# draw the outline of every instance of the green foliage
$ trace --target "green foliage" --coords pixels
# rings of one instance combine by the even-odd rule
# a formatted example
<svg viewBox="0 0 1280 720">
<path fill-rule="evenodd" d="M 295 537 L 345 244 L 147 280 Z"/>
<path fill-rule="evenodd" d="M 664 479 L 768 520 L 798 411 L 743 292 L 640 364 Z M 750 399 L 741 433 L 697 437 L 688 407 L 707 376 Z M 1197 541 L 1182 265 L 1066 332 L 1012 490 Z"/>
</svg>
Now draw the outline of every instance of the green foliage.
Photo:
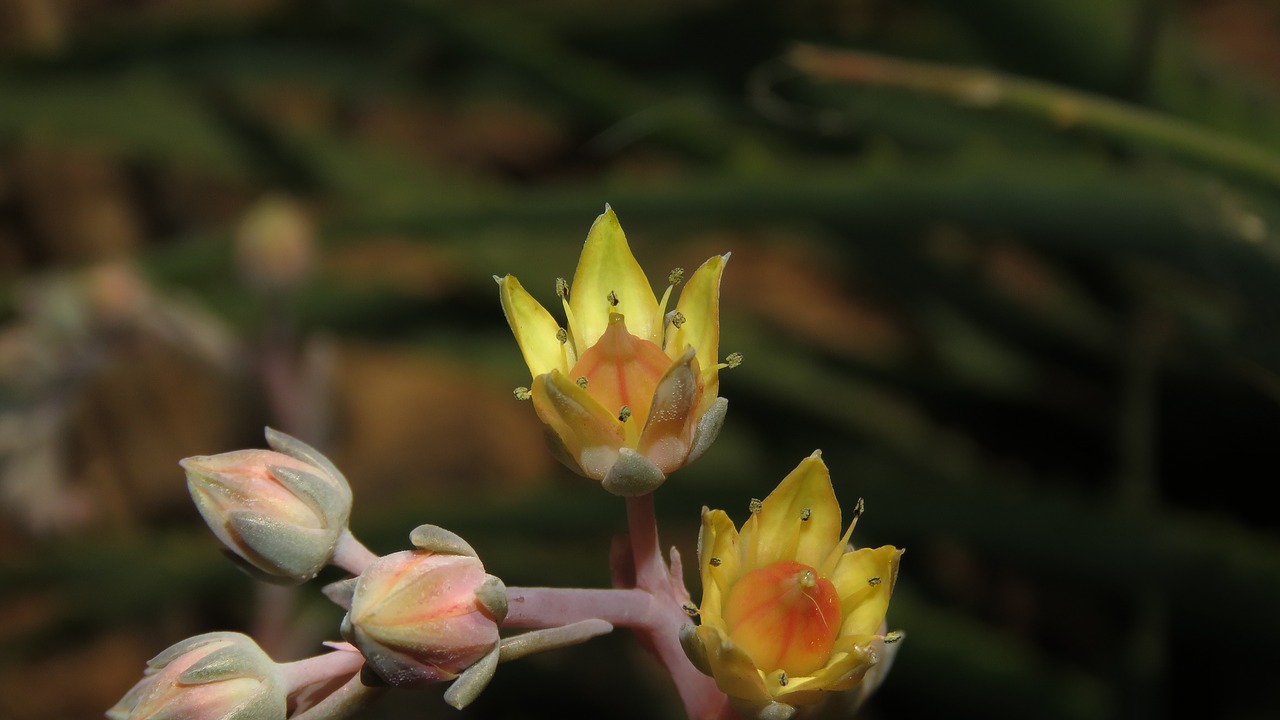
<svg viewBox="0 0 1280 720">
<path fill-rule="evenodd" d="M 867 713 L 880 717 L 1023 718 L 1266 717 L 1280 710 L 1270 687 L 1280 635 L 1280 541 L 1267 493 L 1280 417 L 1280 171 L 1280 108 L 1258 82 L 1208 62 L 1205 42 L 1185 15 L 1144 0 L 800 3 L 616 5 L 371 0 L 359 3 L 286 3 L 238 22 L 179 21 L 76 32 L 60 52 L 0 57 L 0 155 L 36 146 L 110 157 L 163 185 L 192 179 L 246 197 L 278 190 L 312 201 L 327 254 L 389 236 L 443 251 L 460 282 L 435 296 L 343 281 L 341 267 L 325 266 L 295 298 L 298 324 L 348 341 L 385 343 L 476 364 L 501 389 L 525 382 L 489 276 L 512 271 L 547 284 L 568 272 L 589 222 L 608 201 L 621 215 L 643 264 L 670 257 L 691 267 L 711 252 L 734 251 L 725 277 L 750 269 L 757 282 L 794 252 L 806 257 L 804 280 L 768 285 L 787 312 L 771 312 L 756 287 L 726 290 L 722 347 L 747 356 L 722 382 L 731 407 L 722 441 L 658 493 L 664 529 L 691 561 L 694 523 L 703 503 L 738 516 L 814 447 L 822 446 L 844 502 L 866 497 L 870 537 L 908 548 L 890 622 L 907 633 L 895 670 Z M 358 477 L 353 523 L 376 550 L 392 550 L 410 526 L 428 521 L 467 536 L 496 573 L 520 583 L 602 584 L 609 536 L 622 525 L 614 499 L 567 483 L 501 503 L 432 496 L 402 498 L 376 516 L 362 516 Z M 126 540 L 44 548 L 29 564 L 0 568 L 0 592 L 79 586 L 100 602 L 61 607 L 52 632 L 0 638 L 0 649 L 56 640 L 57 629 L 118 625 L 222 587 L 226 572 L 181 535 L 163 551 Z M 237 276 L 230 249 L 234 216 L 213 230 L 179 216 L 140 261 L 161 289 L 190 293 L 247 335 L 257 315 Z M 914 60 L 915 72 L 942 72 L 943 84 L 838 82 L 797 71 L 785 54 L 796 40 Z M 477 706 L 495 717 L 537 717 L 545 667 L 511 668 L 511 701 L 493 691 Z M 984 67 L 1023 91 L 987 104 L 960 103 L 952 86 Z M 890 328 L 886 339 L 867 338 L 854 311 L 868 312 Z M 583 713 L 602 715 L 609 692 L 583 692 Z M 650 698 L 627 713 L 669 712 L 663 700 Z M 650 682 L 630 656 L 626 684 Z M 835 318 L 818 333 L 800 314 Z M 1059 101 L 1082 113 L 1063 123 Z M 575 681 L 557 676 L 557 701 Z M 399 700 L 384 712 L 417 713 Z"/>
</svg>

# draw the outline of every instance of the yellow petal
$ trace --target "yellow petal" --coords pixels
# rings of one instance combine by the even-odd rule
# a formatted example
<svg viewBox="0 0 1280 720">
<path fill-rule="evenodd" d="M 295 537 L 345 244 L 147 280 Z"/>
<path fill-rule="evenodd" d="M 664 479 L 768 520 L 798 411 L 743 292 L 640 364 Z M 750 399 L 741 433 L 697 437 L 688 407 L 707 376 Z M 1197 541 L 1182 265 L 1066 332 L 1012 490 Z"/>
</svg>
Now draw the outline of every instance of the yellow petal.
<svg viewBox="0 0 1280 720">
<path fill-rule="evenodd" d="M 688 346 L 694 347 L 700 366 L 704 373 L 713 374 L 719 363 L 719 301 L 721 277 L 729 255 L 711 257 L 697 269 L 681 292 L 676 310 L 685 318 L 680 328 L 671 327 L 667 335 L 664 349 L 672 359 L 680 357 Z"/>
<path fill-rule="evenodd" d="M 796 678 L 791 678 L 787 686 L 778 692 L 778 699 L 793 704 L 806 704 L 820 699 L 819 692 L 846 690 L 856 685 L 872 665 L 862 648 L 853 648 L 851 652 L 838 652 L 827 665 L 809 676 Z"/>
<path fill-rule="evenodd" d="M 692 444 L 694 427 L 697 418 L 693 413 L 701 398 L 701 386 L 698 379 L 697 364 L 693 352 L 689 351 L 668 368 L 657 384 L 637 449 L 668 474 L 684 465 Z"/>
<path fill-rule="evenodd" d="M 610 312 L 623 314 L 628 331 L 637 337 L 661 344 L 661 337 L 656 335 L 658 304 L 649 281 L 631 251 L 613 209 L 606 206 L 605 212 L 597 218 L 589 231 L 570 290 L 569 304 L 572 310 L 573 336 L 578 348 L 582 350 L 595 343 L 607 329 Z M 618 302 L 614 307 L 608 298 L 611 292 Z"/>
<path fill-rule="evenodd" d="M 514 276 L 509 275 L 497 279 L 500 289 L 501 304 L 506 317 L 533 377 L 555 370 L 565 373 L 574 365 L 573 349 L 569 344 L 560 342 L 557 336 L 560 327 L 550 313 L 529 294 Z"/>
<path fill-rule="evenodd" d="M 801 462 L 767 497 L 754 517 L 755 567 L 761 567 L 782 560 L 793 560 L 818 569 L 840 536 L 840 508 L 831 484 L 829 471 L 819 455 L 815 453 Z"/>
<path fill-rule="evenodd" d="M 720 690 L 731 697 L 758 703 L 768 703 L 772 699 L 761 674 L 749 656 L 730 641 L 719 628 L 703 624 L 696 631 L 706 647 L 708 662 L 712 670 L 712 675 Z"/>
<path fill-rule="evenodd" d="M 897 574 L 901 550 L 892 546 L 883 546 L 878 548 L 863 548 L 844 555 L 837 564 L 831 578 L 842 599 L 842 607 L 844 615 L 840 636 L 875 634 L 884 620 Z"/>
<path fill-rule="evenodd" d="M 723 599 L 729 588 L 739 577 L 741 569 L 738 547 L 738 533 L 731 519 L 721 510 L 710 510 L 704 507 L 698 543 L 698 554 L 703 592 L 700 612 L 704 623 L 715 623 L 721 619 Z"/>
<path fill-rule="evenodd" d="M 533 404 L 539 417 L 563 442 L 566 449 L 586 475 L 597 480 L 602 480 L 614 462 L 623 443 L 622 423 L 576 384 L 557 370 L 535 377 L 531 388 Z"/>
</svg>

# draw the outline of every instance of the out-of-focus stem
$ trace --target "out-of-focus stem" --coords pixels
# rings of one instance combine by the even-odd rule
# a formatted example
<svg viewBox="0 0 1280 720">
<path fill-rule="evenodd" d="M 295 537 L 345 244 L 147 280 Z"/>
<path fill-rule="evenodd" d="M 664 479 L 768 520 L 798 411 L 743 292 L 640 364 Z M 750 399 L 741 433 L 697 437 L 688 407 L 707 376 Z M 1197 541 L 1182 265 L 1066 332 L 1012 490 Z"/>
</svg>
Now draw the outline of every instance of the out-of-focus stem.
<svg viewBox="0 0 1280 720">
<path fill-rule="evenodd" d="M 1280 157 L 1257 145 L 1221 134 L 1207 128 L 1137 106 L 1051 84 L 974 68 L 957 68 L 846 50 L 834 50 L 801 44 L 789 54 L 789 63 L 800 71 L 820 80 L 870 86 L 893 86 L 947 97 L 977 108 L 1004 108 L 1039 116 L 1063 128 L 1083 128 L 1161 150 L 1188 160 L 1203 163 L 1267 185 L 1280 186 Z"/>
<path fill-rule="evenodd" d="M 349 529 L 345 529 L 339 539 L 332 558 L 331 563 L 355 575 L 360 575 L 369 564 L 379 557 L 371 551 L 353 536 Z"/>
</svg>

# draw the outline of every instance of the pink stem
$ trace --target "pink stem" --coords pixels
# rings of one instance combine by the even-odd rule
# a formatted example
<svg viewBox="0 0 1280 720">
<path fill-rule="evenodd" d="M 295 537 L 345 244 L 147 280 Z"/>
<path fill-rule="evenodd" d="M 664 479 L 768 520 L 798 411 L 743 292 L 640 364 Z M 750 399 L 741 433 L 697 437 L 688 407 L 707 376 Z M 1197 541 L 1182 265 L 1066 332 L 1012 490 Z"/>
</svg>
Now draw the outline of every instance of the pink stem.
<svg viewBox="0 0 1280 720">
<path fill-rule="evenodd" d="M 651 590 L 662 585 L 668 584 L 668 572 L 660 550 L 657 531 L 653 493 L 636 497 L 628 497 L 626 501 L 629 535 L 636 575 L 636 584 L 639 588 Z"/>
<path fill-rule="evenodd" d="M 355 674 L 364 663 L 364 658 L 361 653 L 352 648 L 332 651 L 321 655 L 279 665 L 284 678 L 287 693 L 292 694 L 306 687 L 331 681 L 337 678 Z M 343 644 L 344 649 L 351 647 Z"/>
<path fill-rule="evenodd" d="M 349 529 L 344 529 L 335 548 L 331 563 L 355 575 L 359 575 L 378 557 L 353 536 Z"/>
<path fill-rule="evenodd" d="M 353 716 L 367 704 L 381 689 L 363 685 L 360 675 L 356 672 L 346 683 L 315 705 L 294 716 L 290 720 L 336 720 Z"/>
<path fill-rule="evenodd" d="M 647 591 L 634 589 L 527 588 L 510 586 L 507 590 L 509 610 L 503 625 L 507 627 L 540 628 L 557 627 L 588 619 L 603 619 L 616 626 L 641 627 L 649 620 L 653 598 Z"/>
<path fill-rule="evenodd" d="M 679 642 L 680 628 L 692 623 L 683 606 L 689 599 L 681 578 L 673 577 L 660 552 L 653 496 L 627 497 L 627 513 L 637 588 L 650 593 L 652 603 L 647 621 L 635 630 L 646 639 L 651 651 L 667 669 L 672 678 L 689 717 L 693 720 L 715 720 L 729 713 L 727 698 L 716 686 L 713 680 L 696 669 L 688 659 Z"/>
</svg>

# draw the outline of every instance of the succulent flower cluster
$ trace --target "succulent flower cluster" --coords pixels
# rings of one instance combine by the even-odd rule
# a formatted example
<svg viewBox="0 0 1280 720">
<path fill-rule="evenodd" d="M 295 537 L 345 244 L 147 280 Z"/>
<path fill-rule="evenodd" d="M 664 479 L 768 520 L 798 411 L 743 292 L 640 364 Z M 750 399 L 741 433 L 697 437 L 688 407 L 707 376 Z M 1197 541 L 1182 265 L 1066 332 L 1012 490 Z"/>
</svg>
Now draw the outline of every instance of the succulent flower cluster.
<svg viewBox="0 0 1280 720">
<path fill-rule="evenodd" d="M 751 500 L 750 516 L 739 529 L 724 511 L 704 508 L 697 550 L 702 596 L 696 607 L 684 587 L 678 552 L 664 560 L 659 550 L 651 494 L 674 472 L 701 456 L 718 436 L 728 405 L 719 395 L 719 372 L 740 362 L 739 355 L 719 361 L 719 287 L 729 254 L 711 257 L 689 277 L 673 309 L 667 309 L 684 271 L 670 273 L 670 285 L 659 300 L 635 259 L 613 211 L 607 207 L 589 231 L 573 281 L 556 281 L 566 320 L 560 325 L 513 276 L 497 277 L 502 308 L 532 374 L 531 388 L 517 388 L 517 396 L 531 400 L 553 454 L 572 470 L 627 500 L 630 553 L 615 554 L 614 589 L 513 588 L 487 572 L 475 550 L 458 534 L 426 524 L 409 534 L 411 548 L 376 557 L 347 528 L 353 494 L 346 478 L 322 453 L 294 437 L 268 429 L 266 450 L 253 449 L 182 460 L 193 502 L 231 557 L 254 575 L 274 583 L 305 584 L 331 563 L 352 574 L 323 588 L 326 595 L 347 611 L 339 629 L 346 642 L 329 643 L 329 653 L 278 665 L 244 634 L 210 633 L 179 642 L 150 662 L 143 679 L 106 715 L 112 720 L 170 719 L 319 720 L 352 717 L 378 691 L 448 681 L 445 701 L 460 709 L 472 702 L 493 678 L 499 663 L 588 640 L 622 625 L 632 629 L 669 672 L 690 718 L 705 720 L 734 717 L 781 720 L 839 694 L 863 699 L 883 677 L 901 634 L 886 632 L 885 617 L 902 553 L 896 547 L 854 548 L 851 535 L 864 506 L 859 499 L 846 530 L 827 466 L 815 451 L 761 501 Z"/>
</svg>

